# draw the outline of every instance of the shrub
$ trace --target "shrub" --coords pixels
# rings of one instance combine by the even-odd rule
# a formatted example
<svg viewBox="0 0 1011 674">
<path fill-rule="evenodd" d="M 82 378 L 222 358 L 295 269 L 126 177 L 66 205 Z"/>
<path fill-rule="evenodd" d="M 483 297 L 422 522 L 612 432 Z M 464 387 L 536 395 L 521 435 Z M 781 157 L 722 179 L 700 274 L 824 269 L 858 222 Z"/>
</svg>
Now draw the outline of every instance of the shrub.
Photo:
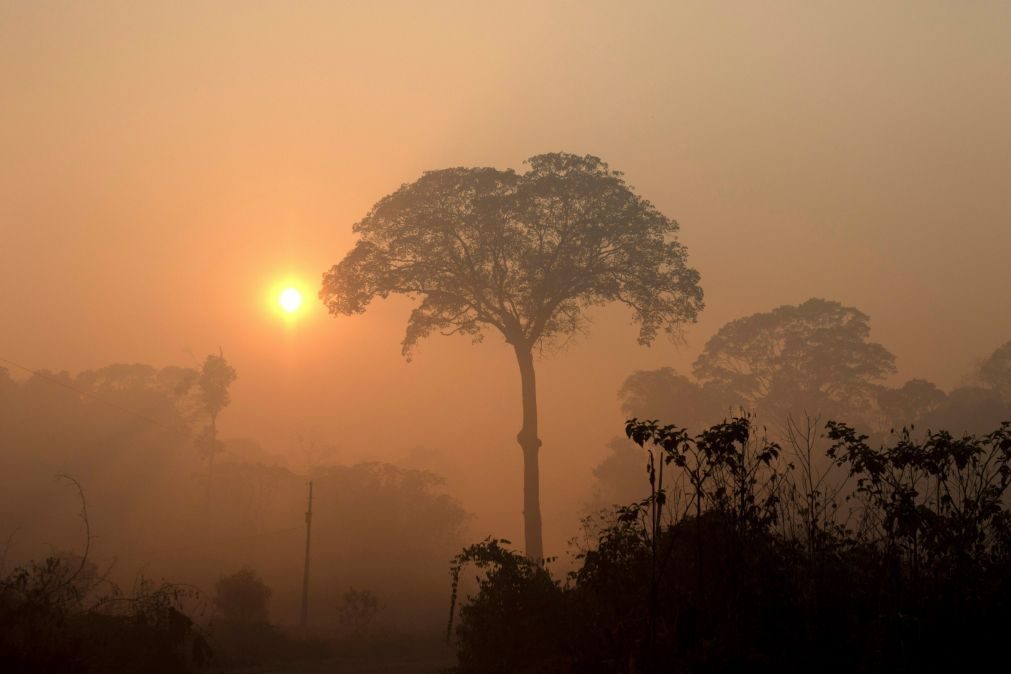
<svg viewBox="0 0 1011 674">
<path fill-rule="evenodd" d="M 462 566 L 471 562 L 483 571 L 476 595 L 463 602 L 457 634 L 460 672 L 724 672 L 983 671 L 988 662 L 1000 662 L 1011 588 L 1011 512 L 1007 506 L 1011 480 L 1011 423 L 982 437 L 929 433 L 917 440 L 908 430 L 877 450 L 847 425 L 829 422 L 827 459 L 849 476 L 837 487 L 802 465 L 800 477 L 780 461 L 778 446 L 754 437 L 749 418 L 737 418 L 692 436 L 677 427 L 633 420 L 627 426 L 628 437 L 647 450 L 648 496 L 635 504 L 615 509 L 595 542 L 576 556 L 580 565 L 562 586 L 545 569 L 490 539 L 464 550 L 452 564 L 454 603 Z M 850 504 L 851 518 L 841 515 L 839 501 Z"/>
<path fill-rule="evenodd" d="M 272 591 L 252 569 L 244 568 L 230 575 L 220 578 L 215 585 L 215 607 L 222 612 L 223 619 L 227 622 L 242 624 L 268 623 L 269 616 L 268 605 Z"/>
</svg>

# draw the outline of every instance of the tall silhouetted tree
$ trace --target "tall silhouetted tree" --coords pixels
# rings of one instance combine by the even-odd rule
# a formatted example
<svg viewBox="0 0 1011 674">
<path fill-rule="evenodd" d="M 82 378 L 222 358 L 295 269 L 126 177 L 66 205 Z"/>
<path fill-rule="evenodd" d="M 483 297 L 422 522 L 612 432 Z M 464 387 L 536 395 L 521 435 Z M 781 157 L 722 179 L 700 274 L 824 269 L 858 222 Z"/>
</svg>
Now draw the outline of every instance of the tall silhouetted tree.
<svg viewBox="0 0 1011 674">
<path fill-rule="evenodd" d="M 219 352 L 219 355 L 208 355 L 204 362 L 197 379 L 197 392 L 200 410 L 207 415 L 208 422 L 198 441 L 201 448 L 206 454 L 208 459 L 208 469 L 206 507 L 209 508 L 212 487 L 214 460 L 221 444 L 217 437 L 216 423 L 219 414 L 230 402 L 229 388 L 237 377 L 235 369 L 224 359 L 223 354 Z"/>
<path fill-rule="evenodd" d="M 803 409 L 846 414 L 847 418 L 862 417 L 876 404 L 877 382 L 895 372 L 894 356 L 882 345 L 869 341 L 869 317 L 855 308 L 822 299 L 811 299 L 797 306 L 785 305 L 764 313 L 758 313 L 727 323 L 707 343 L 694 365 L 694 375 L 704 384 L 720 388 L 780 421 L 789 413 Z"/>
<path fill-rule="evenodd" d="M 679 225 L 631 190 L 618 173 L 596 157 L 556 153 L 529 158 L 529 170 L 522 174 L 490 168 L 454 168 L 429 172 L 379 201 L 353 229 L 361 237 L 344 259 L 324 274 L 320 297 L 334 316 L 362 313 L 374 297 L 400 293 L 420 300 L 409 319 L 402 350 L 407 357 L 417 342 L 434 331 L 465 334 L 480 342 L 486 328 L 499 332 L 514 349 L 521 376 L 523 424 L 517 438 L 524 456 L 524 518 L 527 555 L 536 560 L 543 557 L 539 495 L 539 446 L 534 360 L 534 351 L 568 338 L 586 324 L 586 309 L 615 300 L 632 307 L 641 344 L 649 344 L 661 330 L 675 336 L 683 322 L 694 321 L 703 305 L 698 273 L 687 265 L 687 250 L 674 238 Z"/>
</svg>

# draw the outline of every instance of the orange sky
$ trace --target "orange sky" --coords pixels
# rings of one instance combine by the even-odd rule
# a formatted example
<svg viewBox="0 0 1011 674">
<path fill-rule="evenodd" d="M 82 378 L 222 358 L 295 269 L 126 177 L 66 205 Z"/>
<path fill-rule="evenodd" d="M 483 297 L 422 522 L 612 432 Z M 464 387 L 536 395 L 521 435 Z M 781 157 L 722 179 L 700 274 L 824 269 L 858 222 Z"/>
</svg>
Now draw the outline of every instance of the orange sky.
<svg viewBox="0 0 1011 674">
<path fill-rule="evenodd" d="M 817 3 L 296 3 L 58 3 L 0 2 L 0 356 L 36 367 L 77 370 L 117 361 L 185 364 L 221 346 L 241 375 L 222 423 L 226 432 L 260 438 L 275 452 L 293 452 L 298 434 L 340 444 L 347 458 L 395 458 L 417 444 L 443 449 L 468 477 L 457 487 L 484 527 L 519 538 L 519 488 L 500 489 L 503 475 L 519 481 L 518 377 L 512 355 L 494 336 L 477 348 L 460 339 L 430 339 L 409 366 L 399 355 L 409 305 L 399 300 L 379 304 L 361 318 L 330 320 L 314 300 L 302 320 L 288 326 L 264 308 L 264 292 L 287 275 L 312 287 L 352 244 L 351 226 L 377 199 L 426 170 L 459 164 L 521 168 L 525 156 L 557 150 L 600 155 L 664 212 L 677 219 L 706 293 L 707 309 L 681 349 L 665 342 L 642 350 L 622 310 L 601 312 L 589 337 L 540 364 L 544 507 L 548 539 L 561 537 L 606 440 L 622 431 L 615 391 L 633 369 L 671 364 L 684 372 L 713 330 L 732 318 L 818 295 L 852 304 L 872 315 L 873 336 L 897 354 L 901 379 L 922 375 L 950 388 L 981 358 L 1011 336 L 1011 39 L 1011 4 L 999 2 Z"/>
</svg>

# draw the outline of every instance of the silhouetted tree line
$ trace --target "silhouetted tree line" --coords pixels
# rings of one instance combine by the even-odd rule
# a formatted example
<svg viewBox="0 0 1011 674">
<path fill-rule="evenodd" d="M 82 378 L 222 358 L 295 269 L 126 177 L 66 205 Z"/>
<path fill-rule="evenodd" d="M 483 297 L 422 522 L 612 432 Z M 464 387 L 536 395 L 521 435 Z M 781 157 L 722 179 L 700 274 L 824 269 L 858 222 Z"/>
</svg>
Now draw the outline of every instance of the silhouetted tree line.
<svg viewBox="0 0 1011 674">
<path fill-rule="evenodd" d="M 85 531 L 84 549 L 81 555 L 53 554 L 41 562 L 32 561 L 8 571 L 0 565 L 0 671 L 15 673 L 110 672 L 132 672 L 139 671 L 173 673 L 197 671 L 210 662 L 211 649 L 203 633 L 183 609 L 183 600 L 195 594 L 194 589 L 166 583 L 156 584 L 140 576 L 130 592 L 125 592 L 109 578 L 111 567 L 102 573 L 89 557 L 92 540 L 86 500 L 80 484 L 72 478 L 66 478 L 77 488 L 81 501 L 81 516 Z"/>
<path fill-rule="evenodd" d="M 561 583 L 549 570 L 508 549 L 506 542 L 490 539 L 466 549 L 453 561 L 453 605 L 462 568 L 471 563 L 483 570 L 477 593 L 462 603 L 455 629 L 461 672 L 503 672 L 978 671 L 1004 659 L 1007 605 L 1011 597 L 1011 514 L 1007 499 L 1011 476 L 1011 421 L 982 436 L 954 436 L 941 430 L 916 437 L 905 429 L 878 446 L 846 424 L 830 422 L 824 428 L 826 470 L 816 468 L 811 422 L 794 424 L 793 440 L 784 448 L 758 433 L 749 417 L 736 417 L 691 436 L 684 428 L 633 419 L 626 425 L 626 436 L 645 451 L 644 498 L 599 517 L 592 542 L 578 550 L 578 567 Z"/>
<path fill-rule="evenodd" d="M 441 478 L 430 472 L 376 462 L 351 465 L 320 464 L 304 475 L 270 462 L 270 456 L 254 442 L 221 440 L 216 418 L 226 407 L 234 370 L 216 354 L 196 368 L 114 365 L 74 375 L 44 371 L 19 380 L 0 368 L 0 452 L 4 482 L 0 502 L 0 672 L 186 671 L 211 657 L 217 666 L 306 656 L 308 648 L 270 622 L 265 610 L 228 609 L 214 602 L 228 593 L 220 573 L 251 565 L 274 590 L 273 620 L 282 625 L 295 619 L 302 557 L 306 480 L 315 484 L 311 622 L 316 632 L 336 638 L 347 629 L 337 608 L 350 585 L 374 590 L 391 608 L 398 629 L 408 633 L 442 619 L 445 559 L 459 547 L 468 516 L 458 501 L 444 492 Z M 53 476 L 70 473 L 88 490 L 88 550 L 74 552 L 80 525 L 71 518 Z M 138 568 L 185 585 L 154 585 L 134 582 Z M 355 613 L 351 628 L 363 633 L 376 616 L 370 611 Z"/>
<path fill-rule="evenodd" d="M 688 428 L 704 428 L 742 410 L 754 416 L 773 440 L 786 444 L 793 432 L 791 418 L 845 419 L 876 443 L 884 442 L 892 431 L 905 427 L 920 429 L 946 429 L 953 433 L 985 433 L 1011 417 L 1011 341 L 996 349 L 958 386 L 947 393 L 926 379 L 914 378 L 899 386 L 890 386 L 885 379 L 895 373 L 895 358 L 884 346 L 870 341 L 870 317 L 856 309 L 830 300 L 812 299 L 796 306 L 787 305 L 729 322 L 710 338 L 693 366 L 692 376 L 680 374 L 670 367 L 635 372 L 626 379 L 618 394 L 626 417 L 651 418 L 677 418 Z M 607 455 L 594 471 L 596 481 L 591 510 L 633 498 L 641 470 L 642 453 L 624 437 L 610 440 Z"/>
<path fill-rule="evenodd" d="M 209 662 L 211 648 L 193 621 L 180 607 L 186 590 L 175 586 L 142 583 L 128 596 L 112 585 L 104 589 L 79 572 L 73 559 L 51 557 L 42 562 L 19 567 L 0 581 L 0 671 L 15 673 L 106 672 L 159 672 L 172 673 L 196 671 Z"/>
</svg>

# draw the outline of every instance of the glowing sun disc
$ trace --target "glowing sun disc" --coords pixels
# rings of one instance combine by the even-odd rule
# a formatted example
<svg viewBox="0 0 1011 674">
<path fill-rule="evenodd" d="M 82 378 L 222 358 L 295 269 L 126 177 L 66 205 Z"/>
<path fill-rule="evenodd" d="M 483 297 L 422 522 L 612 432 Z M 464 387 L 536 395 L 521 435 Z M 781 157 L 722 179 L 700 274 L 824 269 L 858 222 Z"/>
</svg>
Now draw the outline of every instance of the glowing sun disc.
<svg viewBox="0 0 1011 674">
<path fill-rule="evenodd" d="M 278 296 L 278 303 L 285 312 L 292 313 L 298 310 L 302 303 L 302 296 L 295 288 L 287 288 Z"/>
</svg>

